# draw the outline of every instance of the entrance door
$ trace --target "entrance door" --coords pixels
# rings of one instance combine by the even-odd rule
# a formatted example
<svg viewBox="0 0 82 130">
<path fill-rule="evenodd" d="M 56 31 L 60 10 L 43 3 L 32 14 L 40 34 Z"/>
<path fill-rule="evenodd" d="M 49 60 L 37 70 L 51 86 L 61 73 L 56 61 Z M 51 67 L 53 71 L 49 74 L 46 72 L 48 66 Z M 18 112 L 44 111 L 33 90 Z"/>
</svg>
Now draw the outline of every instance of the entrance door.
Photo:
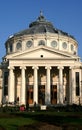
<svg viewBox="0 0 82 130">
<path fill-rule="evenodd" d="M 29 104 L 33 104 L 33 85 L 29 85 L 28 87 L 27 85 L 27 103 Z"/>
<path fill-rule="evenodd" d="M 41 104 L 45 104 L 45 85 L 39 85 L 38 90 L 38 103 Z"/>
<path fill-rule="evenodd" d="M 57 104 L 57 85 L 51 85 L 51 103 L 53 104 Z"/>
</svg>

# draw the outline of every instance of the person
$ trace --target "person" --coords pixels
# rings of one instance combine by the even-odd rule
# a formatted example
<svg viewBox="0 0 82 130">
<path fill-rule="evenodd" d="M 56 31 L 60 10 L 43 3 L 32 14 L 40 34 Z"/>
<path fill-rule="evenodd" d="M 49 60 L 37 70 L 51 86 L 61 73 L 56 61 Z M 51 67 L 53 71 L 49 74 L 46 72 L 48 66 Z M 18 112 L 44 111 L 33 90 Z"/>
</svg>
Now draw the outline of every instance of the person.
<svg viewBox="0 0 82 130">
<path fill-rule="evenodd" d="M 36 102 L 34 102 L 34 107 L 36 107 Z"/>
<path fill-rule="evenodd" d="M 26 106 L 26 110 L 30 109 L 29 108 L 29 103 L 27 102 Z"/>
</svg>

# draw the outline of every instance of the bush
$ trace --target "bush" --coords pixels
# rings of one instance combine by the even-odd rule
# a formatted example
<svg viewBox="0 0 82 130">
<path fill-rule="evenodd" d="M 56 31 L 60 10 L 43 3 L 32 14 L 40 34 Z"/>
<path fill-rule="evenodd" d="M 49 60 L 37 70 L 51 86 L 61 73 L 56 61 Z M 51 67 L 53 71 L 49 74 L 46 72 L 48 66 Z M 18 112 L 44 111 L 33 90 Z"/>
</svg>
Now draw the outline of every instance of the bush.
<svg viewBox="0 0 82 130">
<path fill-rule="evenodd" d="M 5 107 L 0 107 L 0 112 L 15 112 L 19 111 L 19 106 L 11 107 L 13 106 L 3 106 Z"/>
<path fill-rule="evenodd" d="M 64 105 L 59 105 L 47 106 L 47 110 L 49 111 L 53 111 L 60 112 L 58 111 L 63 112 L 82 112 L 82 106 L 81 106 L 74 104 L 72 105 L 68 105 L 62 106 Z"/>
</svg>

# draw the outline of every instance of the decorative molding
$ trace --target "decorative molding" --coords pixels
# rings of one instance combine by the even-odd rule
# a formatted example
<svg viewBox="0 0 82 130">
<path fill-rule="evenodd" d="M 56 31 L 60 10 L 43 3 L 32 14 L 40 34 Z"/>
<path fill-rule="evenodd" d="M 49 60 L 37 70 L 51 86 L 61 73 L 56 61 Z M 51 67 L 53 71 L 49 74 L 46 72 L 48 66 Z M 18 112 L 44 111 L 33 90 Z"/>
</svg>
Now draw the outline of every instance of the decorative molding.
<svg viewBox="0 0 82 130">
<path fill-rule="evenodd" d="M 33 66 L 32 69 L 39 69 L 39 67 L 37 66 Z"/>
<path fill-rule="evenodd" d="M 64 69 L 64 67 L 63 66 L 59 66 L 56 68 L 60 69 Z"/>
<path fill-rule="evenodd" d="M 25 71 L 26 67 L 24 66 L 20 66 L 20 69 L 24 69 Z"/>
<path fill-rule="evenodd" d="M 9 71 L 10 69 L 13 70 L 15 69 L 14 66 L 8 66 Z"/>
<path fill-rule="evenodd" d="M 49 66 L 46 66 L 45 69 L 51 69 L 53 67 Z"/>
</svg>

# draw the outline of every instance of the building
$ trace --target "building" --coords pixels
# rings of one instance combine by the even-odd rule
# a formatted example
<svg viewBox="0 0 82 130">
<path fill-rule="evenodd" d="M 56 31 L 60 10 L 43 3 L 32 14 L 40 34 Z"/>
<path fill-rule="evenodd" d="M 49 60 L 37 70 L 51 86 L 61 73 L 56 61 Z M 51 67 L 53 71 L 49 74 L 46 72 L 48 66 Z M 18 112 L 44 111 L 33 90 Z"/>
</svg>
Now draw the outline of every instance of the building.
<svg viewBox="0 0 82 130">
<path fill-rule="evenodd" d="M 81 80 L 82 82 L 82 64 L 78 55 L 78 44 L 75 38 L 67 33 L 54 27 L 52 23 L 46 20 L 42 13 L 40 13 L 40 15 L 37 19 L 37 20 L 31 23 L 30 24 L 28 29 L 16 33 L 8 38 L 5 44 L 6 49 L 6 53 L 0 66 L 0 103 L 4 103 L 8 102 L 9 104 L 18 103 L 20 105 L 24 104 L 28 104 L 33 105 L 36 101 L 36 104 L 54 104 L 52 105 L 61 104 L 77 104 L 81 103 L 82 95 Z"/>
</svg>

